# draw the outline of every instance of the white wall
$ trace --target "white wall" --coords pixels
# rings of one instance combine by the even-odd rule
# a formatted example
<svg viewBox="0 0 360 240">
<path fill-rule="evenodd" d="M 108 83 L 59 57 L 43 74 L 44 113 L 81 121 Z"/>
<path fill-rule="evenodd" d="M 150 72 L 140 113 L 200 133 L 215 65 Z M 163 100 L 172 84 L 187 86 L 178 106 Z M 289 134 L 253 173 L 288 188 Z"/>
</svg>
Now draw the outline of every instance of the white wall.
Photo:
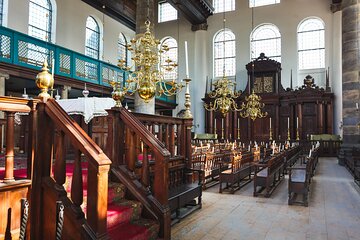
<svg viewBox="0 0 360 240">
<path fill-rule="evenodd" d="M 113 64 L 117 64 L 117 44 L 119 33 L 123 32 L 129 41 L 136 34 L 132 30 L 122 24 L 107 16 L 80 0 L 56 0 L 57 7 L 56 36 L 54 43 L 58 45 L 80 53 L 84 54 L 85 50 L 85 32 L 86 20 L 89 15 L 100 21 L 98 22 L 103 25 L 104 32 L 103 37 L 103 56 L 102 60 L 107 62 L 109 61 Z M 29 0 L 10 0 L 8 9 L 8 27 L 17 31 L 27 34 L 28 32 L 29 6 Z"/>
<path fill-rule="evenodd" d="M 325 86 L 325 69 L 310 70 L 298 72 L 297 49 L 297 28 L 299 23 L 305 18 L 313 16 L 317 16 L 323 20 L 325 24 L 325 41 L 326 50 L 325 63 L 326 69 L 329 65 L 331 71 L 335 73 L 330 75 L 333 90 L 341 85 L 341 75 L 336 74 L 334 68 L 340 61 L 332 61 L 332 59 L 339 56 L 338 51 L 341 51 L 341 42 L 337 41 L 333 42 L 334 35 L 341 34 L 339 30 L 339 24 L 333 20 L 334 15 L 330 10 L 330 2 L 326 0 L 282 0 L 280 4 L 265 6 L 254 8 L 254 27 L 263 23 L 270 23 L 274 24 L 278 27 L 281 34 L 282 62 L 282 83 L 284 88 L 290 87 L 290 71 L 293 70 L 293 87 L 301 86 L 306 75 L 311 74 L 315 79 L 315 83 L 320 86 Z M 160 23 L 156 25 L 156 32 L 157 38 L 162 38 L 166 36 L 171 36 L 179 40 L 179 75 L 180 79 L 185 76 L 184 41 L 187 40 L 189 49 L 189 65 L 190 77 L 196 76 L 200 79 L 193 79 L 191 87 L 204 89 L 206 76 L 213 77 L 213 47 L 212 42 L 215 33 L 223 28 L 223 13 L 218 13 L 208 18 L 207 41 L 200 43 L 206 46 L 207 64 L 208 72 L 203 76 L 198 76 L 196 67 L 197 63 L 203 59 L 200 55 L 195 57 L 194 52 L 198 52 L 193 48 L 200 44 L 196 42 L 196 32 L 191 32 L 191 24 L 184 17 L 180 16 L 179 30 L 180 34 L 177 36 L 178 26 L 177 20 L 164 23 Z M 250 48 L 249 44 L 252 27 L 252 10 L 248 6 L 248 0 L 236 0 L 236 10 L 225 14 L 226 20 L 226 27 L 232 30 L 236 37 L 236 72 L 237 82 L 241 89 L 245 89 L 247 77 L 245 66 L 250 60 Z M 201 96 L 194 96 L 193 93 L 204 92 L 192 90 L 192 110 L 199 109 L 202 105 Z M 201 119 L 194 119 L 195 123 L 204 123 L 204 114 Z M 204 132 L 204 128 L 200 126 L 200 127 L 194 130 L 197 132 Z M 184 108 L 183 103 L 180 99 L 178 110 Z M 336 111 L 337 117 L 341 117 L 340 111 Z M 337 109 L 339 103 L 334 107 Z M 199 117 L 197 113 L 193 116 Z M 336 93 L 341 95 L 341 91 Z M 180 98 L 184 98 L 182 93 Z M 335 99 L 339 99 L 338 95 Z"/>
</svg>

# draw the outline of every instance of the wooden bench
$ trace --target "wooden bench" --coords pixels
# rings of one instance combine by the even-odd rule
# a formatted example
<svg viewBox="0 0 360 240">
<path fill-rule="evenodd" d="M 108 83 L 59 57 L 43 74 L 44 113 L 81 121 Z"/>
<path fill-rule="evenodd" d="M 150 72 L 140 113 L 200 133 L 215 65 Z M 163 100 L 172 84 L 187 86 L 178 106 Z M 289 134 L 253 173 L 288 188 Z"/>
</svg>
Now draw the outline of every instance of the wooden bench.
<svg viewBox="0 0 360 240">
<path fill-rule="evenodd" d="M 314 171 L 314 169 L 316 166 L 317 151 L 311 154 L 311 157 L 307 157 L 305 164 L 301 162 L 298 166 L 289 168 L 288 193 L 288 204 L 291 205 L 295 203 L 302 204 L 307 207 L 308 205 L 308 198 L 309 188 Z M 302 202 L 296 201 L 297 195 L 302 193 Z"/>
<path fill-rule="evenodd" d="M 288 172 L 287 173 L 288 168 L 294 165 L 298 160 L 301 153 L 301 147 L 299 146 L 294 146 L 296 147 L 292 147 L 286 150 L 285 160 L 283 170 L 283 174 L 287 174 Z"/>
<path fill-rule="evenodd" d="M 175 213 L 175 216 L 172 216 L 172 224 L 174 224 L 194 211 L 202 207 L 202 185 L 201 181 L 203 172 L 202 170 L 192 169 L 188 169 L 183 165 L 177 165 L 169 168 L 169 183 L 170 181 L 169 190 L 169 206 L 172 213 Z M 195 183 L 188 181 L 188 176 L 193 172 L 197 173 L 199 181 Z M 186 210 L 188 211 L 181 212 L 181 208 L 185 207 L 190 206 L 192 207 Z M 198 199 L 196 203 L 196 198 Z"/>
<path fill-rule="evenodd" d="M 254 188 L 253 197 L 257 197 L 259 193 L 263 191 L 264 189 L 266 190 L 265 197 L 269 197 L 278 185 L 280 182 L 282 178 L 282 170 L 284 162 L 285 152 L 283 151 L 271 157 L 269 161 L 265 164 L 254 164 L 255 168 L 254 181 Z M 261 187 L 261 188 L 258 192 L 257 187 Z"/>
<path fill-rule="evenodd" d="M 247 153 L 243 155 L 239 154 L 235 155 L 232 157 L 231 166 L 229 169 L 221 172 L 219 178 L 219 193 L 222 193 L 225 189 L 230 191 L 232 194 L 237 190 L 251 181 L 252 165 L 254 157 L 251 153 Z M 244 180 L 247 176 L 248 178 L 245 182 L 241 184 L 242 180 Z M 223 183 L 226 183 L 226 187 L 223 189 L 222 187 Z"/>
</svg>

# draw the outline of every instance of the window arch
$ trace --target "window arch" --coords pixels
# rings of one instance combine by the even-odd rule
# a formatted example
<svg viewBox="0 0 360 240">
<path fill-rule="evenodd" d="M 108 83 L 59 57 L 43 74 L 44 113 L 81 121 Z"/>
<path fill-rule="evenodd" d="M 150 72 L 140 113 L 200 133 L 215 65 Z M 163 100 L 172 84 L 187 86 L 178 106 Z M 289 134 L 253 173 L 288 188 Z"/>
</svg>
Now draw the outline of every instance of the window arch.
<svg viewBox="0 0 360 240">
<path fill-rule="evenodd" d="M 276 25 L 270 24 L 262 24 L 255 28 L 252 32 L 250 37 L 251 55 L 251 60 L 253 60 L 260 56 L 260 53 L 264 53 L 266 56 L 279 62 L 281 62 L 281 36 L 279 30 Z"/>
<path fill-rule="evenodd" d="M 35 37 L 42 40 L 50 42 L 52 41 L 52 26 L 53 10 L 52 3 L 48 0 L 30 0 L 29 7 L 29 22 L 28 31 L 30 36 Z"/>
<path fill-rule="evenodd" d="M 170 49 L 168 51 L 161 54 L 160 62 L 161 66 L 161 68 L 166 68 L 167 64 L 169 64 L 165 61 L 168 59 L 172 60 L 173 62 L 177 64 L 178 62 L 178 45 L 176 39 L 175 39 L 171 37 L 165 37 L 161 42 L 161 47 L 165 45 Z M 170 80 L 177 79 L 177 68 L 175 68 L 174 71 L 164 71 L 164 79 L 166 80 Z"/>
<path fill-rule="evenodd" d="M 299 24 L 297 33 L 298 39 L 298 57 L 299 69 L 325 68 L 325 28 L 324 24 L 322 20 L 318 18 L 313 17 L 304 20 Z"/>
<path fill-rule="evenodd" d="M 124 34 L 122 33 L 119 34 L 118 43 L 118 59 L 121 60 L 125 60 L 126 67 L 128 64 L 128 57 L 127 44 L 127 40 Z"/>
<path fill-rule="evenodd" d="M 236 68 L 235 51 L 236 50 L 235 43 L 235 36 L 233 32 L 229 29 L 223 29 L 216 34 L 214 38 L 214 77 L 221 77 L 225 75 L 228 76 L 235 76 L 236 72 Z"/>
<path fill-rule="evenodd" d="M 86 29 L 85 48 L 85 55 L 93 58 L 98 59 L 100 58 L 100 29 L 99 25 L 95 19 L 93 17 L 89 16 L 87 19 L 86 24 Z"/>
</svg>

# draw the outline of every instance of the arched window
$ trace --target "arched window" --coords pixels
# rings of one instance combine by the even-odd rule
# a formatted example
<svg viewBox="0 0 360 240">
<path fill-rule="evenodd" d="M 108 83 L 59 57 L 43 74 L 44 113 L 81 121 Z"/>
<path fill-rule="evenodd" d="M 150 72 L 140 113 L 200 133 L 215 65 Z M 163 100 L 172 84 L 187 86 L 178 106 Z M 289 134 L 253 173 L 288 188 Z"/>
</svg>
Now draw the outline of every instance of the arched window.
<svg viewBox="0 0 360 240">
<path fill-rule="evenodd" d="M 297 33 L 298 35 L 298 55 L 299 69 L 303 69 L 324 68 L 325 66 L 325 30 L 324 24 L 322 20 L 317 18 L 309 18 L 302 21 L 299 25 Z"/>
<path fill-rule="evenodd" d="M 122 33 L 119 34 L 118 43 L 118 59 L 121 60 L 125 60 L 126 67 L 128 65 L 127 46 L 127 40 L 124 34 Z"/>
<path fill-rule="evenodd" d="M 4 0 L 0 0 L 0 23 L 1 27 L 3 24 L 3 19 L 4 11 L 3 13 L 4 9 Z"/>
<path fill-rule="evenodd" d="M 271 24 L 262 24 L 254 29 L 250 36 L 251 48 L 251 60 L 253 60 L 260 56 L 260 53 L 264 53 L 268 57 L 281 63 L 281 37 L 280 33 L 278 29 L 275 25 Z"/>
<path fill-rule="evenodd" d="M 51 42 L 52 40 L 52 35 L 51 37 L 52 29 L 52 5 L 50 1 L 51 0 L 30 0 L 29 9 L 29 24 L 28 31 L 30 36 L 38 38 L 45 41 Z"/>
<path fill-rule="evenodd" d="M 161 42 L 161 46 L 162 46 L 166 45 L 169 49 L 168 51 L 161 54 L 160 65 L 161 63 L 161 68 L 166 68 L 168 64 L 166 61 L 169 59 L 173 61 L 173 62 L 177 64 L 178 62 L 178 46 L 177 42 L 174 38 L 170 37 L 165 37 Z M 177 68 L 175 68 L 174 71 L 164 71 L 164 79 L 166 80 L 170 80 L 177 79 Z"/>
<path fill-rule="evenodd" d="M 276 4 L 280 3 L 280 0 L 249 0 L 249 6 L 250 8 L 254 7 L 258 7 L 267 5 Z"/>
<path fill-rule="evenodd" d="M 96 59 L 99 59 L 100 55 L 100 29 L 98 24 L 94 18 L 90 16 L 87 18 L 86 25 L 86 30 L 85 49 L 85 55 Z"/>
<path fill-rule="evenodd" d="M 214 77 L 221 77 L 225 75 L 228 76 L 235 76 L 236 72 L 235 59 L 235 35 L 230 29 L 225 29 L 220 31 L 215 35 L 214 40 Z"/>
<path fill-rule="evenodd" d="M 235 0 L 213 0 L 214 13 L 218 13 L 222 12 L 233 11 L 235 10 Z"/>
</svg>

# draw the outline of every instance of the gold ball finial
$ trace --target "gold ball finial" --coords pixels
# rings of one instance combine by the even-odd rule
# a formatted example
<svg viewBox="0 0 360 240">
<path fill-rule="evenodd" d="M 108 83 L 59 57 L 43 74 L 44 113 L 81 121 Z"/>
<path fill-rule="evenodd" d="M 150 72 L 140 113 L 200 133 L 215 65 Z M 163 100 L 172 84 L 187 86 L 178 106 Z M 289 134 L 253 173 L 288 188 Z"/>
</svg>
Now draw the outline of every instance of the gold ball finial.
<svg viewBox="0 0 360 240">
<path fill-rule="evenodd" d="M 51 88 L 52 87 L 54 83 L 54 79 L 52 75 L 49 72 L 47 60 L 45 59 L 43 66 L 40 73 L 37 74 L 36 79 L 36 83 L 37 87 L 41 90 L 40 94 L 38 96 L 42 98 L 50 98 L 50 96 L 48 93 L 49 88 Z"/>
</svg>

